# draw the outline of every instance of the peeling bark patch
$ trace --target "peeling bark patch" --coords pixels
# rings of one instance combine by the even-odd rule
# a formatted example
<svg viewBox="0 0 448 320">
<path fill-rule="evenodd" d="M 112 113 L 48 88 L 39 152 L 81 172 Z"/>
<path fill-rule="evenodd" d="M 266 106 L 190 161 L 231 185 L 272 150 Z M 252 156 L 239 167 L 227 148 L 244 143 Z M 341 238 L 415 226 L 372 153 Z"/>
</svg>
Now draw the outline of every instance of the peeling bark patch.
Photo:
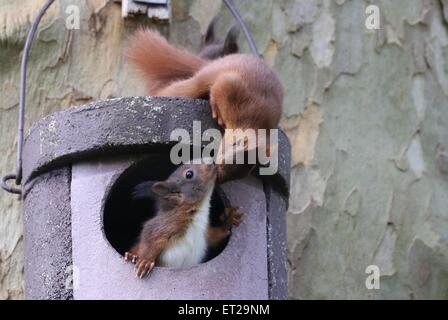
<svg viewBox="0 0 448 320">
<path fill-rule="evenodd" d="M 441 173 L 446 174 L 448 174 L 448 147 L 447 147 L 444 145 L 438 144 L 436 150 L 436 158 L 438 167 Z"/>
<path fill-rule="evenodd" d="M 431 275 L 431 255 L 432 251 L 430 247 L 426 246 L 424 242 L 420 239 L 416 239 L 413 243 L 410 250 L 409 255 L 410 277 L 413 281 L 415 287 L 423 287 L 427 284 L 429 279 Z"/>
<path fill-rule="evenodd" d="M 312 89 L 309 98 L 308 98 L 310 103 L 314 103 L 320 105 L 322 102 L 324 96 L 324 92 L 329 89 L 335 78 L 335 75 L 333 69 L 328 68 L 319 69 L 315 70 Z"/>
<path fill-rule="evenodd" d="M 100 12 L 101 10 L 107 6 L 110 1 L 108 0 L 87 0 L 87 5 L 92 12 L 96 14 Z"/>
<path fill-rule="evenodd" d="M 424 78 L 421 76 L 415 76 L 413 82 L 412 93 L 411 91 L 413 101 L 416 108 L 418 120 L 422 121 L 424 117 L 426 108 L 426 102 L 424 90 L 425 85 Z"/>
<path fill-rule="evenodd" d="M 423 155 L 423 150 L 421 144 L 420 137 L 418 133 L 416 133 L 409 144 L 403 149 L 398 157 L 393 160 L 396 166 L 399 170 L 404 172 L 410 169 L 415 175 L 419 179 L 421 178 L 425 170 L 425 165 Z"/>
<path fill-rule="evenodd" d="M 422 148 L 419 135 L 415 135 L 411 142 L 407 151 L 407 159 L 410 169 L 413 171 L 417 178 L 421 178 L 423 173 L 425 169 L 425 167 Z"/>
<path fill-rule="evenodd" d="M 362 197 L 361 193 L 358 188 L 359 187 L 355 187 L 349 192 L 344 201 L 343 208 L 344 212 L 348 213 L 350 216 L 354 216 L 358 213 L 361 208 L 362 201 Z"/>
<path fill-rule="evenodd" d="M 268 45 L 265 51 L 264 56 L 265 59 L 268 64 L 268 65 L 273 66 L 275 62 L 276 57 L 278 52 L 278 47 L 276 43 L 276 42 L 271 40 L 268 44 Z"/>
<path fill-rule="evenodd" d="M 295 166 L 301 164 L 308 166 L 310 165 L 313 159 L 316 142 L 319 135 L 320 126 L 323 121 L 322 113 L 317 105 L 312 104 L 311 106 L 307 107 L 305 111 L 297 117 L 290 121 L 286 120 L 283 125 L 286 133 L 291 142 L 292 150 L 292 165 Z"/>
<path fill-rule="evenodd" d="M 306 48 L 308 48 L 311 42 L 311 37 L 310 33 L 306 32 L 300 32 L 295 34 L 292 38 L 291 45 L 291 53 L 296 57 L 301 58 L 303 55 Z"/>
<path fill-rule="evenodd" d="M 446 96 L 448 96 L 448 80 L 445 73 L 446 63 L 441 44 L 438 42 L 433 43 L 429 43 L 426 47 L 425 54 L 426 52 L 426 59 L 431 68 L 435 74 L 437 80 L 443 91 Z"/>
<path fill-rule="evenodd" d="M 317 19 L 313 24 L 312 31 L 313 36 L 310 48 L 311 55 L 315 63 L 319 68 L 328 67 L 331 65 L 333 58 L 334 50 L 335 28 L 335 22 L 329 11 L 327 4 Z"/>
<path fill-rule="evenodd" d="M 395 30 L 392 25 L 388 24 L 387 26 L 386 24 L 386 36 L 387 44 L 395 44 L 399 46 L 400 47 L 402 47 L 402 43 L 399 37 L 399 36 Z"/>
<path fill-rule="evenodd" d="M 207 28 L 212 19 L 219 11 L 221 7 L 221 1 L 211 0 L 196 0 L 193 4 L 190 10 L 190 13 L 194 20 L 198 22 L 200 26 L 200 30 L 201 34 L 205 34 Z M 205 7 L 208 10 L 204 10 Z"/>
<path fill-rule="evenodd" d="M 287 29 L 288 32 L 295 32 L 299 30 L 303 26 L 306 24 L 312 23 L 314 20 L 318 10 L 317 6 L 316 1 L 312 0 L 292 1 L 290 0 L 285 3 L 282 8 L 286 16 L 286 21 L 288 26 Z"/>
<path fill-rule="evenodd" d="M 421 13 L 421 17 L 419 22 L 425 25 L 428 25 L 430 22 L 430 18 L 433 7 L 432 1 L 430 0 L 423 0 Z"/>
<path fill-rule="evenodd" d="M 318 169 L 314 168 L 301 168 L 295 170 L 292 175 L 291 184 L 294 189 L 298 190 L 297 194 L 290 199 L 290 205 L 289 212 L 293 214 L 302 214 L 308 210 L 311 209 L 322 206 L 324 201 L 324 196 L 327 185 L 328 178 L 323 177 Z"/>
<path fill-rule="evenodd" d="M 386 229 L 385 233 L 378 247 L 374 257 L 373 264 L 378 266 L 381 272 L 381 276 L 392 276 L 396 271 L 394 265 L 394 256 L 395 248 L 397 237 L 397 235 L 392 225 L 388 225 Z"/>
<path fill-rule="evenodd" d="M 440 0 L 441 3 L 443 8 L 443 16 L 446 23 L 448 23 L 448 0 Z"/>
<path fill-rule="evenodd" d="M 0 3 L 0 41 L 5 40 L 16 35 L 17 33 L 22 31 L 29 26 L 39 10 L 43 6 L 44 0 L 21 0 L 19 7 L 15 1 L 6 1 L 11 3 L 4 4 Z M 57 17 L 60 10 L 58 1 L 56 1 L 48 10 L 42 19 L 40 26 L 40 28 L 56 17 Z"/>
<path fill-rule="evenodd" d="M 365 59 L 364 46 L 364 41 L 363 37 L 365 28 L 359 27 L 365 24 L 366 15 L 365 14 L 365 4 L 361 1 L 353 1 L 346 4 L 339 9 L 337 15 L 335 16 L 336 24 L 335 53 L 332 66 L 336 74 L 347 74 L 354 75 L 359 72 Z"/>
<path fill-rule="evenodd" d="M 413 72 L 418 73 L 423 73 L 427 70 L 427 66 L 425 58 L 425 43 L 422 41 L 415 41 L 412 46 L 412 51 L 414 63 L 415 71 Z"/>
</svg>

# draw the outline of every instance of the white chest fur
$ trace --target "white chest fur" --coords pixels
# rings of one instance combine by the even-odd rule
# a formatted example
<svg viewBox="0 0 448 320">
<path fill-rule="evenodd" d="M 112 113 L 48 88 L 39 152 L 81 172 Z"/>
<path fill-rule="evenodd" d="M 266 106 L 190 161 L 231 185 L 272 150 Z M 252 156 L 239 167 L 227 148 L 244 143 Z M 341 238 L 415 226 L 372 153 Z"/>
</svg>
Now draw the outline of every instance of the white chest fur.
<svg viewBox="0 0 448 320">
<path fill-rule="evenodd" d="M 203 259 L 206 253 L 207 247 L 207 231 L 209 222 L 210 202 L 213 190 L 213 186 L 212 186 L 202 202 L 200 207 L 196 213 L 190 225 L 186 231 L 183 237 L 179 239 L 163 251 L 159 257 L 159 265 L 161 266 L 178 268 L 183 267 L 188 267 L 199 264 Z"/>
</svg>

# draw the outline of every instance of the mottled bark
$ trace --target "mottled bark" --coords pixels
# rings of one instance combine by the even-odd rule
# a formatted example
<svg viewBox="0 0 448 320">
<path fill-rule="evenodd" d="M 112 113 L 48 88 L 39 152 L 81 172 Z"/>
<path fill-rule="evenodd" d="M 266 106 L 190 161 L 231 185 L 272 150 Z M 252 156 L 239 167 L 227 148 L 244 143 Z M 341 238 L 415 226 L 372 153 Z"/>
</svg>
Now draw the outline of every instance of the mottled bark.
<svg viewBox="0 0 448 320">
<path fill-rule="evenodd" d="M 286 96 L 282 124 L 292 143 L 292 188 L 288 218 L 289 288 L 291 298 L 448 298 L 448 106 L 448 2 L 443 0 L 380 0 L 376 1 L 348 0 L 271 0 L 249 1 L 235 1 L 253 31 L 257 43 L 266 60 L 278 71 L 286 87 Z M 60 0 L 44 17 L 32 49 L 28 75 L 27 124 L 52 112 L 98 99 L 142 94 L 144 87 L 136 73 L 122 58 L 127 36 L 141 23 L 152 24 L 144 18 L 121 20 L 120 5 L 111 1 L 89 0 Z M 12 172 L 15 160 L 15 136 L 18 100 L 19 59 L 30 22 L 43 0 L 16 1 L 0 0 L 0 153 L 0 173 Z M 17 198 L 0 191 L 0 298 L 20 298 L 23 294 L 23 256 L 21 215 Z M 173 0 L 173 20 L 171 26 L 158 26 L 176 44 L 198 50 L 202 33 L 215 13 L 223 13 L 219 25 L 226 29 L 234 22 L 228 11 L 215 0 Z M 381 15 L 381 29 L 370 31 L 365 28 L 365 7 L 370 4 L 379 5 Z M 70 4 L 78 5 L 81 10 L 81 30 L 69 30 L 65 28 L 66 8 Z M 366 266 L 376 264 L 381 270 L 381 290 L 369 290 L 365 288 Z M 243 50 L 249 52 L 241 36 Z"/>
</svg>

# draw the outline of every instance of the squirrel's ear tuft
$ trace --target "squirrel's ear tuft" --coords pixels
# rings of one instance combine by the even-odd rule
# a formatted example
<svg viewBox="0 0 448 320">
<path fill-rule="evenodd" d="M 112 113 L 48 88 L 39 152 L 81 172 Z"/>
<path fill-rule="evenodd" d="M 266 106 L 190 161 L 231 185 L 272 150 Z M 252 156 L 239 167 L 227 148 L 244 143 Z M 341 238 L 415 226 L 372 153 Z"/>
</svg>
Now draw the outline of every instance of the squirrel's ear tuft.
<svg viewBox="0 0 448 320">
<path fill-rule="evenodd" d="M 219 19 L 219 15 L 216 15 L 211 21 L 206 31 L 204 42 L 205 45 L 212 44 L 214 41 L 215 43 L 215 27 Z"/>
<path fill-rule="evenodd" d="M 176 185 L 168 182 L 156 182 L 158 183 L 154 183 L 151 189 L 153 193 L 157 195 L 162 197 L 167 195 L 171 193 L 176 191 Z"/>
<path fill-rule="evenodd" d="M 147 181 L 142 183 L 141 183 L 134 187 L 131 196 L 133 200 L 143 200 L 150 199 L 154 197 L 154 195 L 152 192 L 152 187 L 155 182 L 153 181 Z"/>
<path fill-rule="evenodd" d="M 239 26 L 235 24 L 232 27 L 229 31 L 226 37 L 223 50 L 225 54 L 233 54 L 239 52 L 238 39 L 240 31 L 240 30 Z"/>
</svg>

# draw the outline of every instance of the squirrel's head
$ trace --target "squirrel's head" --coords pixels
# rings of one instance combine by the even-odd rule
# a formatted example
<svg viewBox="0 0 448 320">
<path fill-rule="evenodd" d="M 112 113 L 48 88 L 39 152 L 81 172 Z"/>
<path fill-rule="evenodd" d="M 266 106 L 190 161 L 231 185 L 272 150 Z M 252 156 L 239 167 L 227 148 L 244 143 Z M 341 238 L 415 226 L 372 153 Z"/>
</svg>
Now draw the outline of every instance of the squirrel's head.
<svg viewBox="0 0 448 320">
<path fill-rule="evenodd" d="M 155 183 L 152 187 L 152 192 L 158 196 L 162 205 L 177 206 L 185 205 L 186 206 L 192 206 L 199 205 L 208 193 L 213 189 L 217 175 L 216 166 L 215 164 L 183 164 L 171 174 L 167 180 Z"/>
</svg>

